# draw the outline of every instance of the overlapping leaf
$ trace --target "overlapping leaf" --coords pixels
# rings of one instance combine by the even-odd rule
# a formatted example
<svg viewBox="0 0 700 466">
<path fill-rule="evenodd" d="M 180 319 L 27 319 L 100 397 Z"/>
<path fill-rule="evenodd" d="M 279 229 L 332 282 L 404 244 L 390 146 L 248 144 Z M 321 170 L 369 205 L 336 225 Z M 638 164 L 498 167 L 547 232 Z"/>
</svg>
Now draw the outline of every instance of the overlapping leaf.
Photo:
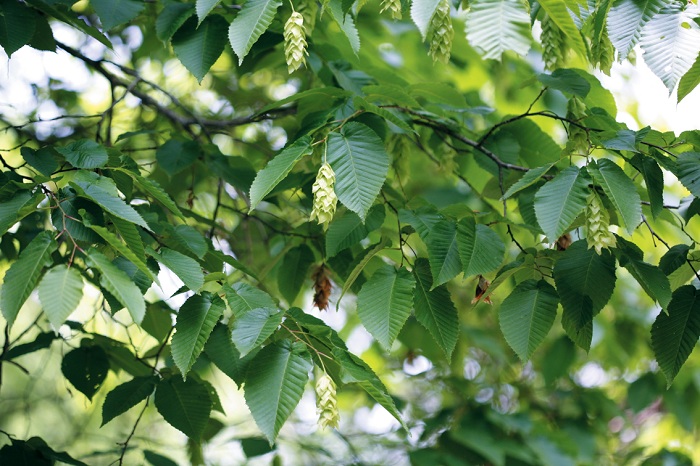
<svg viewBox="0 0 700 466">
<path fill-rule="evenodd" d="M 601 159 L 596 162 L 591 162 L 588 166 L 588 171 L 597 185 L 601 186 L 603 190 L 624 220 L 625 228 L 630 235 L 641 221 L 641 200 L 636 190 L 634 183 L 624 172 L 619 166 L 609 159 Z"/>
<path fill-rule="evenodd" d="M 150 396 L 154 391 L 159 380 L 157 376 L 146 376 L 144 377 L 137 377 L 114 388 L 106 395 L 102 410 L 102 424 L 103 426 L 116 417 L 125 412 Z"/>
<path fill-rule="evenodd" d="M 657 14 L 666 3 L 664 0 L 615 0 L 610 9 L 607 19 L 607 29 L 610 40 L 618 51 L 621 59 L 625 59 L 641 37 L 643 27 L 653 16 Z"/>
<path fill-rule="evenodd" d="M 59 265 L 48 271 L 41 281 L 38 287 L 38 293 L 44 311 L 53 327 L 57 329 L 64 323 L 67 318 L 77 307 L 80 302 L 83 295 L 83 281 L 79 272 L 74 268 L 69 268 L 65 265 Z"/>
<path fill-rule="evenodd" d="M 563 170 L 553 179 L 540 188 L 535 196 L 535 213 L 540 226 L 550 241 L 556 241 L 569 227 L 586 206 L 586 201 L 589 191 L 587 186 L 588 182 L 581 171 L 574 165 Z"/>
<path fill-rule="evenodd" d="M 433 288 L 439 286 L 453 278 L 462 271 L 462 266 L 459 251 L 459 245 L 457 231 L 457 227 L 454 221 L 445 219 L 438 222 L 432 227 L 428 236 L 427 247 L 428 245 L 430 267 L 433 278 Z"/>
<path fill-rule="evenodd" d="M 240 357 L 244 357 L 250 352 L 261 345 L 279 326 L 282 322 L 285 313 L 275 308 L 257 308 L 249 311 L 234 320 L 231 334 L 233 342 L 240 353 Z"/>
<path fill-rule="evenodd" d="M 531 44 L 530 19 L 522 3 L 517 0 L 477 0 L 472 3 L 466 21 L 467 37 L 472 46 L 480 52 L 485 59 L 499 59 L 504 52 L 512 50 L 521 55 L 527 54 Z"/>
<path fill-rule="evenodd" d="M 105 256 L 94 248 L 87 252 L 87 262 L 100 272 L 100 284 L 104 289 L 117 299 L 117 301 L 127 309 L 136 323 L 140 323 L 144 317 L 145 311 L 145 303 L 141 292 L 134 282 L 123 271 L 117 267 Z"/>
<path fill-rule="evenodd" d="M 154 400 L 156 408 L 167 422 L 193 440 L 197 441 L 201 438 L 205 431 L 213 403 L 211 399 L 208 387 L 194 378 L 184 380 L 179 377 L 173 376 L 163 379 L 158 383 Z"/>
<path fill-rule="evenodd" d="M 505 254 L 505 246 L 498 234 L 486 225 L 476 224 L 474 218 L 466 218 L 459 222 L 457 229 L 457 240 L 460 257 L 465 278 L 475 275 L 482 275 L 491 272 L 500 266 Z"/>
<path fill-rule="evenodd" d="M 247 0 L 243 5 L 241 10 L 232 22 L 229 28 L 229 40 L 233 50 L 239 60 L 239 66 L 253 45 L 268 28 L 271 24 L 277 10 L 283 3 L 278 0 Z"/>
<path fill-rule="evenodd" d="M 201 82 L 204 77 L 223 51 L 226 44 L 226 32 L 228 28 L 228 23 L 221 15 L 209 15 L 198 23 L 194 18 L 188 19 L 173 36 L 171 41 L 175 54 L 184 66 Z"/>
</svg>

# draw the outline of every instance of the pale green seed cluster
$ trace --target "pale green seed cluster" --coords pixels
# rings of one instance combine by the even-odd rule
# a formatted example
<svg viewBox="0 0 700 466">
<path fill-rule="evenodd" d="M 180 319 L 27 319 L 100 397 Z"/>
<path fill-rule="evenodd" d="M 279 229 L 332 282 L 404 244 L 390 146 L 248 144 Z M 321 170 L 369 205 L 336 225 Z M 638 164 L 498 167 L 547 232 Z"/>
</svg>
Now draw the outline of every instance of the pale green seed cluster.
<svg viewBox="0 0 700 466">
<path fill-rule="evenodd" d="M 587 244 L 589 248 L 593 247 L 597 254 L 601 254 L 603 249 L 615 246 L 616 242 L 615 236 L 609 230 L 609 220 L 607 211 L 604 207 L 601 200 L 596 193 L 592 193 L 589 197 L 587 207 L 585 212 L 586 224 L 585 222 Z"/>
<path fill-rule="evenodd" d="M 567 153 L 573 153 L 581 155 L 589 155 L 590 143 L 587 131 L 579 125 L 570 123 L 568 126 L 568 139 L 566 149 Z M 567 112 L 567 119 L 578 123 L 585 115 L 586 107 L 582 100 L 575 96 L 568 101 Z"/>
<path fill-rule="evenodd" d="M 593 40 L 591 44 L 591 61 L 595 64 L 597 64 L 600 70 L 609 76 L 614 59 L 614 47 L 608 36 L 607 31 L 604 30 L 599 40 Z"/>
<path fill-rule="evenodd" d="M 552 70 L 559 68 L 566 62 L 566 38 L 564 34 L 549 16 L 545 14 L 541 22 L 542 31 L 541 36 L 541 41 L 543 50 L 542 55 L 543 60 L 547 69 Z"/>
<path fill-rule="evenodd" d="M 330 376 L 325 371 L 316 381 L 315 389 L 317 396 L 317 408 L 319 416 L 318 425 L 322 428 L 329 427 L 337 428 L 340 418 L 337 405 L 336 390 L 336 385 Z"/>
<path fill-rule="evenodd" d="M 294 11 L 284 26 L 285 55 L 289 73 L 291 73 L 299 68 L 306 63 L 305 55 L 309 55 L 306 50 L 307 45 L 304 24 L 304 19 L 301 13 Z"/>
<path fill-rule="evenodd" d="M 430 27 L 431 32 L 429 53 L 434 61 L 440 61 L 444 63 L 448 63 L 450 56 L 452 43 L 454 35 L 454 31 L 451 20 L 450 13 L 451 9 L 449 0 L 441 0 L 431 20 Z"/>
<path fill-rule="evenodd" d="M 381 5 L 380 13 L 389 10 L 392 18 L 398 20 L 402 19 L 402 15 L 401 0 L 382 0 Z"/>
<path fill-rule="evenodd" d="M 331 167 L 328 163 L 324 163 L 319 170 L 315 181 L 312 187 L 312 191 L 314 195 L 313 206 L 312 211 L 310 216 L 310 220 L 317 219 L 318 223 L 324 226 L 324 229 L 326 229 L 334 217 L 337 201 L 337 197 L 334 190 L 335 174 Z"/>
</svg>

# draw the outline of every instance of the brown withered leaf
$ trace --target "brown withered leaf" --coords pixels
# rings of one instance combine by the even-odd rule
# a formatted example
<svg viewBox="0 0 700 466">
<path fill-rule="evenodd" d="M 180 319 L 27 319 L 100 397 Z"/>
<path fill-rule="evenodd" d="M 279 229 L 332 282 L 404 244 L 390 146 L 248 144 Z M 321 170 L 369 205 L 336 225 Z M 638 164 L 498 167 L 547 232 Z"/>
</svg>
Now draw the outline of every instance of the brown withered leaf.
<svg viewBox="0 0 700 466">
<path fill-rule="evenodd" d="M 328 308 L 332 285 L 327 273 L 328 271 L 325 264 L 321 264 L 312 275 L 314 282 L 314 305 L 320 310 L 325 310 Z"/>
<path fill-rule="evenodd" d="M 475 297 L 472 299 L 471 304 L 474 304 L 478 302 L 487 290 L 490 284 L 491 283 L 481 275 L 479 275 L 479 278 L 475 292 Z M 483 301 L 487 304 L 492 304 L 490 297 L 491 296 L 487 296 Z"/>
</svg>

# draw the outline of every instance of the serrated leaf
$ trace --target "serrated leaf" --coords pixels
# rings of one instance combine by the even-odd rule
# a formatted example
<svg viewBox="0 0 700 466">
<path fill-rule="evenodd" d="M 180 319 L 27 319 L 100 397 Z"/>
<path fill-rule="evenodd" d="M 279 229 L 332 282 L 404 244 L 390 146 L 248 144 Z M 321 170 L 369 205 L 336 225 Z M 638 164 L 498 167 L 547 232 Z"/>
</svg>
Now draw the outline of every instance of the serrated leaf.
<svg viewBox="0 0 700 466">
<path fill-rule="evenodd" d="M 664 179 L 663 173 L 657 162 L 653 158 L 645 156 L 641 154 L 636 154 L 631 160 L 631 164 L 641 173 L 644 179 L 649 198 L 652 216 L 655 218 L 663 212 L 663 201 Z"/>
<path fill-rule="evenodd" d="M 347 212 L 341 216 L 334 218 L 326 234 L 326 257 L 333 257 L 341 251 L 356 244 L 366 237 L 370 231 L 374 230 L 380 227 L 384 220 L 385 216 L 385 210 L 383 205 L 375 205 L 369 211 L 367 215 L 367 219 L 365 224 L 354 212 L 345 211 Z"/>
<path fill-rule="evenodd" d="M 428 261 L 419 257 L 414 264 L 414 273 L 416 280 L 416 286 L 414 294 L 414 306 L 416 319 L 429 331 L 437 343 L 444 352 L 449 361 L 457 342 L 459 330 L 459 323 L 457 311 L 451 299 L 450 294 L 445 286 L 433 287 L 432 278 Z"/>
<path fill-rule="evenodd" d="M 696 197 L 700 197 L 700 152 L 685 152 L 678 157 L 677 162 L 677 175 L 682 184 Z"/>
<path fill-rule="evenodd" d="M 589 193 L 587 180 L 576 166 L 571 166 L 562 171 L 553 179 L 542 186 L 535 195 L 535 213 L 539 224 L 549 241 L 556 241 L 562 234 L 566 232 L 575 219 L 584 209 L 586 205 L 586 199 Z"/>
<path fill-rule="evenodd" d="M 196 7 L 195 5 L 197 15 L 199 19 L 200 24 L 207 16 L 222 0 L 196 0 Z"/>
<path fill-rule="evenodd" d="M 438 213 L 436 209 L 430 206 L 424 206 L 413 211 L 405 209 L 399 210 L 399 220 L 403 223 L 407 223 L 415 229 L 423 242 L 427 244 L 428 237 L 435 224 L 444 219 L 442 215 Z"/>
<path fill-rule="evenodd" d="M 232 330 L 231 334 L 233 342 L 240 353 L 241 358 L 245 356 L 251 351 L 260 346 L 279 326 L 282 322 L 284 313 L 275 308 L 256 308 L 235 319 L 232 326 Z"/>
<path fill-rule="evenodd" d="M 440 2 L 440 0 L 415 0 L 411 2 L 411 11 L 410 9 L 411 18 L 417 27 L 421 34 L 423 41 L 425 41 L 431 21 Z"/>
<path fill-rule="evenodd" d="M 154 257 L 161 263 L 174 272 L 190 290 L 197 291 L 204 285 L 204 275 L 201 267 L 198 262 L 191 258 L 171 249 L 163 247 Z"/>
<path fill-rule="evenodd" d="M 642 261 L 633 259 L 622 265 L 627 269 L 649 296 L 660 304 L 664 308 L 666 309 L 671 299 L 671 290 L 668 278 L 660 268 Z"/>
<path fill-rule="evenodd" d="M 561 68 L 556 70 L 550 74 L 546 74 L 542 73 L 537 76 L 538 80 L 547 87 L 571 94 L 583 98 L 587 96 L 591 89 L 590 83 L 582 76 L 573 69 L 565 69 Z"/>
<path fill-rule="evenodd" d="M 106 256 L 94 249 L 90 249 L 86 255 L 86 259 L 89 265 L 100 271 L 100 284 L 105 290 L 117 299 L 117 301 L 127 309 L 135 322 L 140 324 L 145 314 L 145 304 L 141 292 L 134 282 L 121 270 L 114 265 Z"/>
<path fill-rule="evenodd" d="M 268 163 L 265 168 L 259 171 L 250 188 L 250 211 L 254 210 L 261 201 L 287 176 L 299 160 L 312 152 L 311 140 L 309 136 L 302 136 L 283 150 Z"/>
<path fill-rule="evenodd" d="M 499 319 L 500 327 L 506 340 L 510 346 L 523 361 L 528 360 L 536 349 L 542 342 L 551 328 L 556 317 L 559 298 L 555 289 L 545 281 L 528 280 L 519 284 L 503 302 L 499 310 Z"/>
<path fill-rule="evenodd" d="M 679 288 L 675 291 L 668 307 L 668 314 L 660 312 L 651 328 L 652 346 L 657 361 L 667 380 L 667 385 L 670 386 L 674 379 L 696 345 L 700 336 L 700 292 L 690 284 Z"/>
<path fill-rule="evenodd" d="M 329 10 L 331 15 L 345 35 L 352 49 L 357 56 L 360 48 L 360 40 L 359 33 L 355 24 L 355 22 L 351 14 L 343 10 L 341 0 L 330 0 L 328 3 Z"/>
<path fill-rule="evenodd" d="M 482 275 L 491 272 L 500 266 L 503 260 L 505 252 L 505 246 L 498 234 L 486 225 L 476 224 L 475 219 L 470 217 L 460 221 L 457 227 L 457 239 L 459 254 L 465 278 L 475 275 Z"/>
<path fill-rule="evenodd" d="M 299 342 L 292 343 L 288 340 L 284 340 L 268 345 L 258 353 L 249 366 L 245 384 L 245 400 L 257 425 L 268 440 L 270 444 L 274 443 L 278 433 L 282 426 L 301 399 L 308 377 L 309 371 L 312 367 L 312 361 L 303 343 Z"/>
<path fill-rule="evenodd" d="M 38 293 L 44 311 L 53 327 L 57 330 L 77 307 L 80 302 L 83 295 L 83 281 L 79 272 L 74 268 L 69 268 L 64 264 L 54 267 L 45 274 L 38 287 Z"/>
<path fill-rule="evenodd" d="M 125 173 L 129 174 L 134 180 L 138 187 L 153 197 L 167 208 L 173 213 L 182 219 L 184 219 L 184 215 L 172 199 L 155 180 L 142 177 L 128 170 L 124 170 Z"/>
<path fill-rule="evenodd" d="M 453 278 L 463 270 L 459 252 L 459 244 L 457 236 L 457 226 L 454 221 L 445 219 L 438 222 L 434 225 L 427 238 L 427 244 L 429 255 L 430 266 L 433 278 L 433 288 L 439 286 Z"/>
<path fill-rule="evenodd" d="M 175 33 L 187 20 L 191 16 L 195 13 L 195 5 L 188 3 L 168 3 L 163 9 L 158 16 L 155 23 L 156 35 L 158 39 L 165 43 L 167 43 Z"/>
<path fill-rule="evenodd" d="M 27 190 L 22 190 L 16 192 L 10 200 L 6 199 L 0 202 L 0 236 L 4 236 L 8 229 L 23 218 L 36 210 L 36 206 L 46 197 L 40 190 L 33 194 Z"/>
<path fill-rule="evenodd" d="M 282 261 L 278 274 L 278 287 L 280 291 L 290 305 L 294 302 L 308 277 L 309 269 L 315 259 L 313 252 L 305 243 L 289 250 L 285 255 Z"/>
<path fill-rule="evenodd" d="M 232 340 L 231 333 L 226 325 L 218 323 L 214 328 L 205 346 L 204 351 L 206 355 L 220 370 L 234 381 L 239 387 L 243 382 L 245 372 L 252 357 L 257 353 L 254 352 L 242 359 Z"/>
<path fill-rule="evenodd" d="M 357 311 L 363 325 L 388 352 L 411 313 L 413 296 L 413 291 L 416 285 L 415 279 L 405 268 L 397 269 L 388 264 L 383 264 L 363 286 L 357 298 Z"/>
<path fill-rule="evenodd" d="M 677 103 L 679 103 L 700 84 L 700 54 L 698 57 L 690 68 L 679 81 L 677 97 Z"/>
<path fill-rule="evenodd" d="M 171 350 L 174 361 L 184 379 L 204 348 L 205 344 L 215 325 L 224 312 L 225 305 L 219 296 L 205 292 L 200 295 L 193 295 L 183 304 L 178 312 L 174 333 L 171 344 Z"/>
<path fill-rule="evenodd" d="M 565 3 L 560 0 L 539 0 L 540 5 L 554 22 L 558 26 L 571 42 L 573 49 L 583 57 L 586 57 L 586 48 L 581 35 L 569 12 Z"/>
<path fill-rule="evenodd" d="M 142 401 L 148 398 L 154 391 L 159 380 L 158 376 L 147 376 L 145 377 L 137 377 L 114 388 L 106 395 L 102 410 L 102 422 L 101 426 L 103 426 L 116 417 L 124 413 Z"/>
<path fill-rule="evenodd" d="M 51 255 L 58 247 L 53 234 L 48 231 L 43 231 L 36 236 L 22 251 L 17 259 L 6 272 L 3 281 L 2 292 L 0 296 L 0 307 L 9 327 L 13 325 L 19 311 L 37 284 L 44 268 L 52 263 Z"/>
<path fill-rule="evenodd" d="M 501 200 L 505 200 L 511 197 L 518 192 L 536 183 L 554 164 L 554 163 L 531 169 L 516 182 L 508 188 L 501 198 Z"/>
<path fill-rule="evenodd" d="M 243 282 L 238 282 L 232 286 L 224 285 L 223 289 L 229 306 L 233 312 L 234 316 L 238 318 L 250 311 L 257 308 L 277 308 L 273 299 L 265 292 Z"/>
<path fill-rule="evenodd" d="M 666 3 L 664 0 L 615 0 L 609 11 L 607 19 L 607 29 L 610 40 L 618 51 L 621 60 L 625 59 L 641 37 L 643 27 L 653 16 L 657 14 Z"/>
<path fill-rule="evenodd" d="M 145 263 L 144 259 L 138 256 L 130 249 L 113 233 L 106 228 L 95 225 L 90 225 L 90 228 L 98 234 L 111 246 L 125 258 L 131 262 L 150 279 L 156 281 L 157 278 Z"/>
<path fill-rule="evenodd" d="M 111 221 L 117 232 L 127 246 L 136 256 L 142 260 L 146 259 L 144 244 L 138 229 L 133 223 L 125 221 L 117 217 L 110 217 Z"/>
<path fill-rule="evenodd" d="M 343 126 L 341 130 L 330 133 L 328 137 L 328 161 L 336 175 L 336 183 L 334 187 L 337 197 L 347 208 L 356 213 L 364 221 L 370 208 L 382 188 L 388 172 L 389 160 L 381 140 L 374 131 L 365 125 L 357 122 L 350 122 Z"/>
<path fill-rule="evenodd" d="M 340 307 L 340 303 L 343 297 L 359 277 L 364 269 L 371 260 L 373 258 L 384 249 L 391 244 L 390 240 L 386 237 L 382 237 L 381 241 L 375 245 L 370 247 L 362 258 L 348 275 L 343 284 L 343 288 L 342 289 L 336 305 L 336 312 Z"/>
<path fill-rule="evenodd" d="M 208 16 L 198 24 L 195 18 L 188 19 L 177 31 L 172 37 L 171 42 L 173 50 L 180 61 L 197 79 L 200 83 L 211 67 L 217 60 L 223 51 L 227 43 L 226 34 L 229 24 L 222 16 L 217 14 Z"/>
<path fill-rule="evenodd" d="M 171 177 L 188 168 L 198 159 L 201 154 L 199 144 L 194 141 L 183 141 L 176 139 L 171 139 L 157 149 L 156 154 L 156 160 L 161 168 Z"/>
<path fill-rule="evenodd" d="M 390 103 L 408 107 L 420 107 L 420 104 L 401 87 L 397 85 L 389 84 L 384 84 L 380 85 L 368 85 L 363 87 L 362 90 L 365 94 L 368 101 L 379 101 L 383 103 Z"/>
<path fill-rule="evenodd" d="M 688 252 L 690 251 L 691 247 L 685 244 L 678 244 L 670 248 L 661 258 L 659 262 L 659 268 L 668 276 L 686 263 L 688 256 Z"/>
<path fill-rule="evenodd" d="M 247 0 L 243 5 L 241 10 L 231 23 L 229 30 L 229 40 L 234 52 L 238 57 L 240 66 L 243 60 L 257 40 L 268 28 L 271 24 L 277 10 L 283 3 L 278 0 Z"/>
<path fill-rule="evenodd" d="M 85 179 L 71 183 L 75 188 L 79 194 L 91 200 L 101 207 L 107 212 L 115 216 L 138 225 L 149 231 L 152 231 L 141 215 L 123 200 L 116 195 L 116 188 L 111 179 L 100 176 L 95 177 L 97 178 Z"/>
<path fill-rule="evenodd" d="M 145 6 L 145 2 L 137 0 L 90 0 L 90 3 L 99 17 L 104 30 L 109 30 L 116 26 L 130 22 L 139 15 Z"/>
<path fill-rule="evenodd" d="M 167 239 L 169 244 L 177 248 L 182 252 L 188 253 L 196 257 L 201 260 L 204 259 L 209 250 L 209 246 L 205 237 L 194 227 L 187 225 L 178 225 L 171 229 L 167 229 L 169 235 Z"/>
<path fill-rule="evenodd" d="M 79 17 L 77 13 L 71 10 L 69 4 L 61 4 L 54 1 L 34 0 L 26 0 L 26 2 L 51 17 L 66 23 L 92 37 L 100 42 L 110 49 L 114 49 L 109 39 L 96 28 L 87 24 L 83 19 Z"/>
<path fill-rule="evenodd" d="M 466 21 L 467 38 L 472 46 L 480 53 L 484 59 L 500 59 L 504 52 L 511 50 L 520 55 L 527 55 L 532 39 L 531 35 L 530 18 L 523 5 L 519 0 L 476 0 L 471 5 Z"/>
<path fill-rule="evenodd" d="M 626 230 L 631 235 L 641 221 L 641 200 L 636 190 L 634 183 L 624 172 L 619 166 L 609 159 L 599 159 L 588 164 L 587 168 L 589 173 L 597 185 L 601 186 L 606 195 L 623 218 Z"/>
<path fill-rule="evenodd" d="M 67 353 L 63 358 L 61 366 L 62 373 L 73 386 L 91 400 L 105 379 L 109 370 L 110 364 L 106 353 L 100 346 L 86 345 L 75 349 Z"/>
<path fill-rule="evenodd" d="M 195 441 L 201 438 L 206 428 L 213 404 L 207 387 L 193 378 L 186 380 L 173 376 L 160 381 L 157 386 L 154 401 L 158 411 L 168 423 Z"/>
<path fill-rule="evenodd" d="M 15 1 L 11 1 L 2 3 L 0 19 L 0 45 L 4 50 L 8 57 L 30 42 L 36 30 L 36 12 L 22 3 Z"/>
<path fill-rule="evenodd" d="M 46 147 L 36 150 L 25 146 L 21 148 L 20 152 L 25 161 L 31 166 L 47 177 L 50 177 L 58 167 L 58 162 L 55 150 L 51 147 Z"/>
<path fill-rule="evenodd" d="M 700 26 L 693 21 L 693 16 L 682 10 L 681 4 L 671 3 L 652 18 L 642 29 L 641 45 L 644 60 L 654 74 L 662 80 L 670 94 L 683 75 L 692 67 L 700 52 Z"/>
<path fill-rule="evenodd" d="M 140 325 L 144 330 L 159 342 L 162 342 L 170 333 L 172 326 L 173 328 L 172 317 L 172 310 L 164 301 L 159 301 L 154 303 L 150 303 L 147 308 L 144 318 Z"/>
</svg>

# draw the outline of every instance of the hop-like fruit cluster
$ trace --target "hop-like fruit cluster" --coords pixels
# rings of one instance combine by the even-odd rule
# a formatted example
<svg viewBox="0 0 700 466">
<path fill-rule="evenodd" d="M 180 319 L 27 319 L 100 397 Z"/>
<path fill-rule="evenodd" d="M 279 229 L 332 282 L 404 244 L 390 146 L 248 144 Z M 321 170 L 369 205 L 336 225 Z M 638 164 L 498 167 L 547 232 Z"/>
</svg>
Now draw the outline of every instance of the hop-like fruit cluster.
<svg viewBox="0 0 700 466">
<path fill-rule="evenodd" d="M 543 48 L 542 56 L 546 69 L 553 70 L 559 68 L 565 63 L 566 57 L 566 38 L 564 34 L 549 16 L 545 14 L 541 22 L 542 31 L 541 36 L 542 50 Z"/>
<path fill-rule="evenodd" d="M 381 5 L 380 13 L 389 10 L 392 18 L 398 20 L 402 19 L 402 15 L 401 0 L 382 0 Z"/>
<path fill-rule="evenodd" d="M 305 48 L 307 47 L 306 34 L 304 26 L 304 19 L 302 14 L 295 11 L 291 15 L 284 27 L 285 55 L 289 73 L 291 73 L 296 70 L 306 63 L 305 55 L 309 55 Z"/>
<path fill-rule="evenodd" d="M 339 422 L 339 413 L 337 405 L 336 390 L 336 385 L 330 376 L 325 371 L 321 376 L 317 378 L 315 388 L 317 396 L 317 410 L 319 415 L 318 426 L 324 428 L 328 426 L 333 427 L 337 427 Z"/>
<path fill-rule="evenodd" d="M 584 155 L 588 155 L 590 147 L 590 144 L 588 134 L 584 128 L 576 124 L 568 124 L 568 140 L 566 149 L 570 153 L 575 153 Z M 567 119 L 577 122 L 585 116 L 586 107 L 582 100 L 575 96 L 569 100 L 567 111 Z"/>
<path fill-rule="evenodd" d="M 592 193 L 588 198 L 587 203 L 587 207 L 585 213 L 585 219 L 586 237 L 589 248 L 593 247 L 600 256 L 603 249 L 615 246 L 616 242 L 615 236 L 609 230 L 609 219 L 607 211 L 604 207 L 601 200 L 596 193 Z"/>
<path fill-rule="evenodd" d="M 452 43 L 454 35 L 454 31 L 451 20 L 450 13 L 450 4 L 449 0 L 441 0 L 431 20 L 429 29 L 431 32 L 429 53 L 434 61 L 440 61 L 444 63 L 448 63 L 450 56 Z"/>
<path fill-rule="evenodd" d="M 334 217 L 337 201 L 337 197 L 334 190 L 335 174 L 330 165 L 326 162 L 321 167 L 318 172 L 316 179 L 312 187 L 312 191 L 314 195 L 313 206 L 312 211 L 310 216 L 310 220 L 317 219 L 318 223 L 324 226 L 324 229 L 326 229 Z"/>
<path fill-rule="evenodd" d="M 604 30 L 599 39 L 600 40 L 593 40 L 591 44 L 591 53 L 592 63 L 597 64 L 600 70 L 609 76 L 614 59 L 614 47 L 607 34 L 607 30 Z"/>
</svg>

